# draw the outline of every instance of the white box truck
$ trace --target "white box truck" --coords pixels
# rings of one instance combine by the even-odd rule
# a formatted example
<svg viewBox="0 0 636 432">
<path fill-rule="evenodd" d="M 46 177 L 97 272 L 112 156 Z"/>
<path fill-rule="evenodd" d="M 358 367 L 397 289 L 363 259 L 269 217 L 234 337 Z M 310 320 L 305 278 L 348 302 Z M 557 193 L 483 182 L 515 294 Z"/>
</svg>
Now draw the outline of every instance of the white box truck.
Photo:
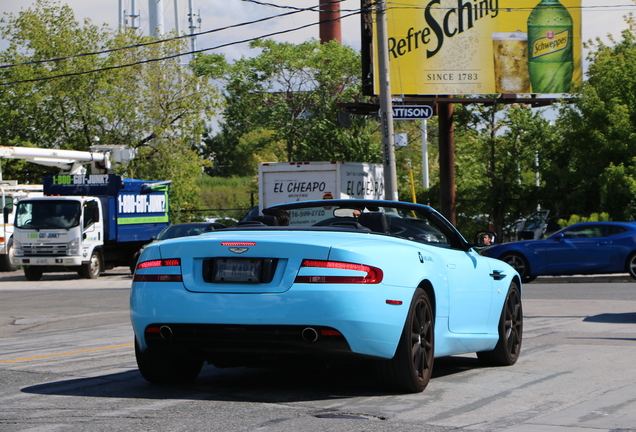
<svg viewBox="0 0 636 432">
<path fill-rule="evenodd" d="M 285 162 L 281 163 L 259 163 L 259 205 L 261 209 L 277 204 L 299 201 L 330 199 L 384 199 L 384 174 L 382 164 L 378 164 L 347 162 Z"/>
</svg>

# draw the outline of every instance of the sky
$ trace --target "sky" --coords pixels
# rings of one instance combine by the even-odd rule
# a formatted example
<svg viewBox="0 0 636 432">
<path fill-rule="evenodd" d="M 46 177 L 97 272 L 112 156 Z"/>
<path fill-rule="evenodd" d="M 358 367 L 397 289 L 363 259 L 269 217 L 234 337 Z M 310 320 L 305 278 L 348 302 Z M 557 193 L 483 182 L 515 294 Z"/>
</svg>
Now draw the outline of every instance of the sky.
<svg viewBox="0 0 636 432">
<path fill-rule="evenodd" d="M 228 26 L 252 21 L 262 18 L 291 12 L 294 10 L 270 6 L 272 4 L 305 8 L 319 5 L 319 0 L 260 0 L 256 2 L 241 0 L 158 0 L 163 3 L 164 17 L 164 28 L 166 32 L 175 28 L 175 22 L 178 22 L 181 32 L 188 32 L 188 5 L 192 3 L 195 15 L 201 20 L 199 33 Z M 636 4 L 631 0 L 582 0 L 583 40 L 601 37 L 606 43 L 608 33 L 620 39 L 620 31 L 626 27 L 623 16 L 630 12 L 636 12 Z M 302 26 L 318 21 L 318 12 L 305 11 L 266 21 L 212 33 L 197 37 L 196 44 L 197 49 L 211 48 Z M 119 25 L 119 7 L 120 1 L 127 16 L 131 14 L 133 5 L 140 16 L 138 20 L 140 31 L 145 34 L 149 33 L 148 24 L 149 0 L 60 0 L 60 3 L 69 5 L 73 10 L 77 19 L 89 18 L 94 24 L 107 24 L 114 29 Z M 360 49 L 360 15 L 345 16 L 360 8 L 360 0 L 344 0 L 341 5 L 343 44 Z M 312 38 L 318 38 L 318 25 L 270 37 L 276 40 L 296 43 Z M 210 53 L 224 53 L 229 61 L 245 56 L 251 56 L 257 54 L 248 48 L 247 43 L 241 43 L 208 51 Z M 0 0 L 0 13 L 16 13 L 31 6 L 36 0 Z M 175 4 L 179 19 L 175 21 Z M 0 49 L 4 48 L 0 39 Z"/>
</svg>

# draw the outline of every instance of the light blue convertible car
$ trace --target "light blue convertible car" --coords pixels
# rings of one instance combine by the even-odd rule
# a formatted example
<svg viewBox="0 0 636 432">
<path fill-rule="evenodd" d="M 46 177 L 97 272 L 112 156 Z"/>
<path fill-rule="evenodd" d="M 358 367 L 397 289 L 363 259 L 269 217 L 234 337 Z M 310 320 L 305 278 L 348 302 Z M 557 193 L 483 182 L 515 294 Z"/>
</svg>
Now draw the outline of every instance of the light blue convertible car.
<svg viewBox="0 0 636 432">
<path fill-rule="evenodd" d="M 138 262 L 131 291 L 131 313 L 139 371 L 150 382 L 188 382 L 197 377 L 205 361 L 218 367 L 282 365 L 286 360 L 297 362 L 368 362 L 375 370 L 374 374 L 384 385 L 401 392 L 421 392 L 428 384 L 436 357 L 476 352 L 480 361 L 490 365 L 512 365 L 518 360 L 522 339 L 521 281 L 517 272 L 505 262 L 481 256 L 444 217 L 428 206 L 400 202 L 369 200 L 328 200 L 283 204 L 264 210 L 262 215 L 233 227 L 197 236 L 167 240 L 146 246 Z"/>
</svg>

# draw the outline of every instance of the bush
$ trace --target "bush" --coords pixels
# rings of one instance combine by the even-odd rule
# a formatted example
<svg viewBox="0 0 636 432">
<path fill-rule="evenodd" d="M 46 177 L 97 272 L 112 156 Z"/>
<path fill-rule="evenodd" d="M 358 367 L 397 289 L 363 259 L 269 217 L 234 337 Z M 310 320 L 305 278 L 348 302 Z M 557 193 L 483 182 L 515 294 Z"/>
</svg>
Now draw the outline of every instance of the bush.
<svg viewBox="0 0 636 432">
<path fill-rule="evenodd" d="M 577 215 L 571 215 L 569 219 L 559 219 L 558 223 L 561 228 L 564 228 L 580 222 L 605 222 L 612 221 L 608 213 L 602 212 L 604 213 L 592 213 L 589 217 L 584 217 Z"/>
</svg>

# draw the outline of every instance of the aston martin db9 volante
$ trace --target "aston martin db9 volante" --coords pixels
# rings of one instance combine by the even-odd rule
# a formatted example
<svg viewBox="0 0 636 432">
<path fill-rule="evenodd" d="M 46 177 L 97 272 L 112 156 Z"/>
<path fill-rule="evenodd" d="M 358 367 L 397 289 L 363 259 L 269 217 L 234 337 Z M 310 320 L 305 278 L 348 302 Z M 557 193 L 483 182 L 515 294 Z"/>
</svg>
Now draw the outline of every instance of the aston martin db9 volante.
<svg viewBox="0 0 636 432">
<path fill-rule="evenodd" d="M 401 392 L 420 392 L 428 385 L 435 357 L 477 352 L 478 359 L 487 365 L 512 365 L 518 360 L 522 339 L 521 281 L 517 272 L 503 261 L 485 257 L 434 209 L 423 205 L 379 200 L 325 200 L 284 204 L 264 209 L 261 214 L 232 228 L 149 244 L 143 251 L 135 270 L 131 295 L 131 317 L 134 330 L 137 363 L 142 376 L 150 382 L 175 383 L 195 380 L 205 362 L 220 367 L 280 365 L 291 359 L 297 365 L 306 362 L 351 362 L 369 365 L 382 385 Z"/>
</svg>

